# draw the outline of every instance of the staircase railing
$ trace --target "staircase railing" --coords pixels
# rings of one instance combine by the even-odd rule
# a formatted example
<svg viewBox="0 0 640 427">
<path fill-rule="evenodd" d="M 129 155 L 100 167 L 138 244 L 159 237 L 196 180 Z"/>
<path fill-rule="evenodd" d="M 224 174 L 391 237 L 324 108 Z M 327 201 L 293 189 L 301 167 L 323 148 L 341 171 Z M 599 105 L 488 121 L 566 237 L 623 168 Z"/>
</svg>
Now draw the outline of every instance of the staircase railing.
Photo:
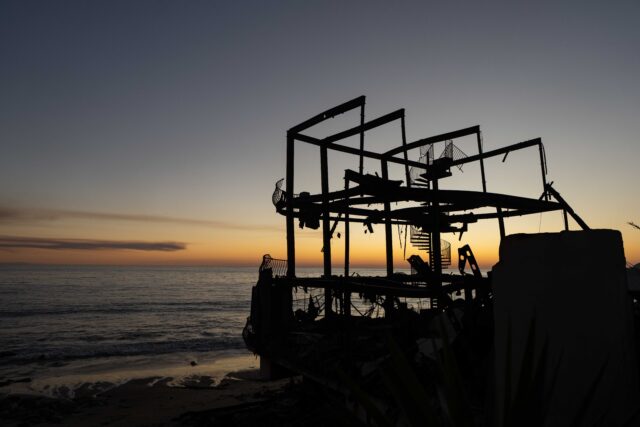
<svg viewBox="0 0 640 427">
<path fill-rule="evenodd" d="M 441 263 L 443 268 L 448 268 L 451 264 L 451 246 L 450 242 L 441 239 Z"/>
<path fill-rule="evenodd" d="M 418 249 L 426 251 L 428 254 L 432 250 L 430 233 L 424 232 L 417 227 L 411 225 L 410 230 L 410 241 L 412 245 Z M 451 246 L 450 242 L 440 239 L 441 247 L 441 264 L 444 269 L 451 265 Z"/>
<path fill-rule="evenodd" d="M 433 145 L 426 146 L 420 147 L 420 156 L 417 162 L 423 163 L 426 165 L 430 165 L 434 159 L 434 150 Z M 411 167 L 410 170 L 410 175 L 411 183 L 415 185 L 425 185 L 420 175 L 424 173 L 425 169 L 421 168 Z M 426 185 L 428 188 L 428 181 Z"/>
<path fill-rule="evenodd" d="M 454 144 L 452 140 L 448 140 L 445 144 L 445 147 L 440 157 L 441 158 L 447 157 L 453 160 L 459 160 L 468 157 L 459 147 Z M 457 165 L 458 169 L 462 172 L 462 165 Z"/>
</svg>

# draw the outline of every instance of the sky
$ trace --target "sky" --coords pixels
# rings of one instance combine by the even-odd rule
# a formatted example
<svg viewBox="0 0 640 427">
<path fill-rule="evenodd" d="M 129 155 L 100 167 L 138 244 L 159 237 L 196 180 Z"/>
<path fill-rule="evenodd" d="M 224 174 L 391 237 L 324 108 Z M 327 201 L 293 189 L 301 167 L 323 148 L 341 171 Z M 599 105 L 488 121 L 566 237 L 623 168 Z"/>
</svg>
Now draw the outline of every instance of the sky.
<svg viewBox="0 0 640 427">
<path fill-rule="evenodd" d="M 480 124 L 485 151 L 540 136 L 545 144 L 550 182 L 591 227 L 621 230 L 628 263 L 640 263 L 640 232 L 626 222 L 640 222 L 640 200 L 637 189 L 640 154 L 640 26 L 637 22 L 640 6 L 636 1 L 523 2 L 255 1 L 180 2 L 158 1 L 2 1 L 0 11 L 0 262 L 91 264 L 257 265 L 265 252 L 282 259 L 286 256 L 284 220 L 270 204 L 274 183 L 285 175 L 286 130 L 319 112 L 360 95 L 367 95 L 367 119 L 405 107 L 408 141 Z M 525 151 L 487 162 L 488 190 L 538 198 L 542 192 L 536 151 Z M 463 238 L 448 236 L 454 248 L 468 242 L 484 268 L 498 261 L 498 225 L 494 222 L 472 225 Z M 353 263 L 361 265 L 384 264 L 384 239 L 380 229 L 372 235 L 354 232 Z M 296 168 L 296 191 L 319 190 L 319 150 L 300 146 Z M 559 212 L 506 221 L 507 233 L 555 232 L 563 228 Z M 320 264 L 321 233 L 305 230 L 297 233 L 299 264 Z M 401 143 L 398 127 L 390 126 L 367 137 L 367 149 L 383 151 Z M 442 185 L 449 188 L 479 188 L 478 170 L 469 166 Z M 357 159 L 330 157 L 332 190 L 340 188 L 344 167 L 357 168 Z M 348 114 L 309 132 L 322 136 L 358 124 L 357 114 Z M 404 265 L 400 239 L 394 239 L 396 264 Z M 460 140 L 460 149 L 474 155 L 473 142 Z M 334 238 L 336 264 L 340 263 L 342 242 Z M 376 164 L 366 164 L 366 172 L 376 173 Z"/>
</svg>

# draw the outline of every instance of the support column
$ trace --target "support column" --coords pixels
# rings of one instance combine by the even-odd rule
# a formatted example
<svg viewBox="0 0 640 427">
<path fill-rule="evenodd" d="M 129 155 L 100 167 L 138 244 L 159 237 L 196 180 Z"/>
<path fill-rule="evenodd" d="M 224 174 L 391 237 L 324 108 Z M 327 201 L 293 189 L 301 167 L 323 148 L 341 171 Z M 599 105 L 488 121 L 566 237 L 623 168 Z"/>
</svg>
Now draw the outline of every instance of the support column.
<svg viewBox="0 0 640 427">
<path fill-rule="evenodd" d="M 390 213 L 390 203 L 386 197 L 384 202 L 385 224 L 385 231 L 386 253 L 386 262 L 387 276 L 389 277 L 393 275 L 393 249 L 392 244 L 393 240 L 392 227 Z M 381 167 L 382 177 L 385 181 L 388 180 L 388 168 L 386 160 L 381 160 Z"/>
<path fill-rule="evenodd" d="M 434 282 L 434 286 L 439 290 L 442 286 L 442 264 L 440 222 L 440 217 L 439 202 L 437 198 L 438 192 L 438 179 L 434 179 L 432 182 L 433 186 L 433 191 L 436 197 L 431 206 L 431 215 L 433 218 L 433 228 L 431 234 L 431 243 L 433 266 L 432 264 L 435 279 Z"/>
<path fill-rule="evenodd" d="M 407 142 L 406 137 L 405 118 L 403 113 L 401 120 L 402 142 L 404 148 L 405 148 L 404 152 L 405 168 L 406 184 L 407 188 L 411 188 L 411 183 L 410 170 L 407 162 L 408 160 L 408 153 L 406 149 Z M 428 160 L 427 163 L 428 165 Z"/>
<path fill-rule="evenodd" d="M 345 226 L 344 235 L 345 240 L 344 257 L 344 275 L 345 279 L 348 279 L 350 272 L 350 234 L 349 211 L 349 199 L 348 194 L 345 198 L 345 213 L 344 228 Z M 351 291 L 345 291 L 343 296 L 344 306 L 344 313 L 347 317 L 351 315 Z M 345 179 L 345 191 L 349 190 L 349 181 Z"/>
<path fill-rule="evenodd" d="M 361 130 L 360 135 L 360 146 L 359 169 L 359 173 L 363 175 L 363 163 L 364 155 L 363 157 L 364 148 L 364 129 L 362 128 L 363 130 Z M 363 127 L 365 122 L 365 106 L 364 101 L 360 109 L 360 126 Z"/>
<path fill-rule="evenodd" d="M 549 201 L 549 195 L 547 190 L 546 175 L 546 163 L 544 151 L 544 148 L 541 142 L 539 144 L 539 152 L 541 168 L 542 181 L 543 185 L 543 193 L 545 201 Z"/>
<path fill-rule="evenodd" d="M 504 219 L 502 216 L 502 211 L 501 207 L 497 207 L 498 219 L 499 223 L 500 239 L 504 238 L 506 234 L 505 229 Z"/>
<path fill-rule="evenodd" d="M 294 137 L 288 133 L 287 138 L 287 148 L 286 171 L 286 221 L 287 243 L 287 277 L 291 278 L 295 277 L 295 232 L 293 206 L 294 182 Z"/>
<path fill-rule="evenodd" d="M 328 198 L 329 187 L 328 182 L 328 149 L 324 145 L 321 149 L 321 180 L 322 202 L 322 219 L 323 241 L 324 278 L 330 278 L 332 274 L 331 267 L 331 248 L 330 244 L 331 236 L 331 228 L 328 204 L 329 203 Z M 332 315 L 332 293 L 331 289 L 327 288 L 325 290 L 325 316 L 328 317 Z"/>
<path fill-rule="evenodd" d="M 477 136 L 477 140 L 478 150 L 480 157 L 480 164 L 481 176 L 483 192 L 487 192 L 486 185 L 485 173 L 484 164 L 484 160 L 482 156 L 483 152 L 482 142 L 481 135 L 480 131 L 478 129 Z"/>
<path fill-rule="evenodd" d="M 484 165 L 484 160 L 482 156 L 483 153 L 482 140 L 480 131 L 478 130 L 477 134 L 477 138 L 478 150 L 480 157 L 480 163 L 482 184 L 483 192 L 485 193 L 487 192 L 486 179 Z M 505 228 L 504 219 L 502 215 L 502 211 L 501 207 L 497 207 L 497 216 L 499 225 L 500 237 L 501 239 L 505 237 Z"/>
</svg>

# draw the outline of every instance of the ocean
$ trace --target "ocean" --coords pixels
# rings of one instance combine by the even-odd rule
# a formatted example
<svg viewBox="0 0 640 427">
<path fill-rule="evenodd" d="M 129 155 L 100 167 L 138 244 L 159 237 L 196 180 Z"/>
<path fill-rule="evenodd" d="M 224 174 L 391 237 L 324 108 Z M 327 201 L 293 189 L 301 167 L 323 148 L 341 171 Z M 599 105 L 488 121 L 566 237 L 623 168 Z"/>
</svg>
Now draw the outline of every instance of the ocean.
<svg viewBox="0 0 640 427">
<path fill-rule="evenodd" d="M 168 267 L 58 266 L 2 266 L 0 273 L 0 384 L 28 382 L 32 385 L 40 380 L 65 378 L 82 372 L 88 376 L 126 371 L 151 371 L 163 367 L 208 363 L 224 357 L 249 356 L 240 334 L 249 313 L 251 289 L 257 278 L 257 268 Z"/>
<path fill-rule="evenodd" d="M 258 268 L 181 267 L 47 266 L 0 266 L 0 391 L 70 393 L 76 387 L 87 382 L 116 383 L 135 377 L 167 376 L 185 378 L 206 374 L 211 375 L 233 368 L 254 368 L 258 360 L 245 348 L 241 334 L 250 310 L 251 287 L 257 282 Z M 320 274 L 320 269 L 300 269 L 299 276 Z M 383 270 L 370 269 L 361 273 L 383 275 Z"/>
</svg>

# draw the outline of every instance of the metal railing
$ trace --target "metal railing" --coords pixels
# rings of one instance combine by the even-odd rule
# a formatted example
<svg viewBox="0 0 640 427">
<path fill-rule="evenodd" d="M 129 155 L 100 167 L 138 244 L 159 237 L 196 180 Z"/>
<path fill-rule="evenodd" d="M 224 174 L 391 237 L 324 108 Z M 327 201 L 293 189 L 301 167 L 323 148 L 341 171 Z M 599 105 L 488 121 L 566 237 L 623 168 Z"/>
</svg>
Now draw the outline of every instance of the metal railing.
<svg viewBox="0 0 640 427">
<path fill-rule="evenodd" d="M 429 165 L 433 162 L 434 158 L 434 149 L 433 145 L 426 146 L 420 147 L 420 156 L 418 160 L 420 163 L 424 163 L 425 165 Z M 421 179 L 421 174 L 425 173 L 425 169 L 414 167 L 410 167 L 410 178 L 412 184 L 416 182 L 420 177 Z"/>
<path fill-rule="evenodd" d="M 263 258 L 262 262 L 259 268 L 259 272 L 262 273 L 262 272 L 270 269 L 272 271 L 273 277 L 283 277 L 287 275 L 287 260 L 280 259 L 276 259 L 272 258 L 269 254 L 265 254 Z"/>
<path fill-rule="evenodd" d="M 440 157 L 441 158 L 447 157 L 454 161 L 456 161 L 468 157 L 461 149 L 454 144 L 452 140 L 448 140 L 445 144 L 445 147 Z M 458 169 L 462 172 L 462 165 L 457 165 Z"/>
<path fill-rule="evenodd" d="M 275 185 L 275 189 L 272 195 L 272 201 L 273 205 L 277 207 L 282 206 L 286 203 L 286 194 L 284 190 L 282 190 L 282 186 L 284 182 L 284 178 L 279 180 L 278 180 Z"/>
<path fill-rule="evenodd" d="M 449 267 L 451 264 L 451 243 L 445 240 L 441 240 L 441 259 L 442 267 L 445 268 Z"/>
</svg>

